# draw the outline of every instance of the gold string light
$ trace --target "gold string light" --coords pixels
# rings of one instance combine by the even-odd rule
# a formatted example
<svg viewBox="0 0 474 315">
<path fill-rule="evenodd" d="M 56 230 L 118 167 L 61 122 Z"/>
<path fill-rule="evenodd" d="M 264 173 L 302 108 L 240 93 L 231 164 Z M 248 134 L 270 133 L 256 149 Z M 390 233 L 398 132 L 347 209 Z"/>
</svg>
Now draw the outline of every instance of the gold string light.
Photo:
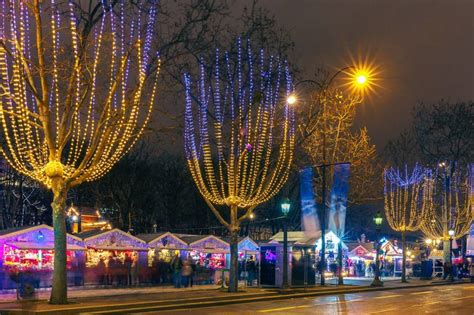
<svg viewBox="0 0 474 315">
<path fill-rule="evenodd" d="M 151 58 L 156 59 L 159 70 L 159 60 L 153 56 L 150 45 L 156 8 L 150 7 L 148 20 L 139 18 L 132 20 L 130 29 L 126 29 L 122 18 L 114 17 L 113 11 L 103 2 L 104 15 L 92 31 L 89 38 L 81 38 L 72 4 L 60 4 L 52 0 L 47 3 L 32 2 L 30 6 L 24 1 L 13 1 L 2 3 L 2 21 L 0 29 L 2 40 L 0 47 L 0 64 L 2 107 L 0 113 L 4 142 L 2 149 L 5 159 L 18 171 L 53 189 L 53 178 L 60 178 L 61 185 L 69 189 L 83 182 L 97 179 L 107 173 L 120 158 L 128 152 L 142 134 L 150 118 L 156 95 L 158 71 L 149 71 Z M 151 87 L 151 93 L 144 93 L 144 89 Z"/>
<path fill-rule="evenodd" d="M 198 90 L 197 97 L 193 96 L 190 76 L 185 74 L 186 92 L 185 137 L 185 149 L 190 172 L 200 192 L 206 200 L 214 205 L 233 207 L 243 210 L 253 209 L 256 205 L 266 202 L 279 191 L 287 180 L 292 161 L 295 137 L 294 128 L 294 110 L 287 102 L 287 98 L 292 92 L 292 86 L 288 68 L 284 62 L 271 57 L 267 66 L 263 62 L 263 51 L 258 57 L 259 71 L 254 71 L 254 61 L 250 52 L 243 58 L 239 40 L 238 49 L 239 55 L 234 65 L 225 54 L 225 66 L 222 72 L 219 63 L 219 53 L 217 53 L 214 76 L 208 83 L 203 65 L 201 69 L 201 78 L 196 84 Z M 215 137 L 215 145 L 209 140 L 211 134 Z M 235 70 L 237 74 L 235 81 L 230 72 Z M 274 140 L 279 140 L 279 147 L 275 148 Z M 247 62 L 247 70 L 243 69 L 243 61 Z M 249 86 L 243 87 L 243 81 L 247 82 Z M 197 112 L 192 106 L 196 102 Z M 215 117 L 208 117 L 211 111 Z M 196 117 L 197 125 L 193 124 Z M 283 94 L 280 89 L 286 89 Z"/>
<path fill-rule="evenodd" d="M 462 169 L 456 169 L 451 174 L 450 170 L 451 166 L 447 166 L 446 163 L 440 163 L 440 172 L 435 173 L 431 173 L 426 182 L 426 187 L 424 197 L 427 217 L 421 229 L 426 236 L 432 239 L 439 239 L 447 241 L 451 238 L 458 239 L 462 237 L 468 233 L 474 218 L 474 214 L 472 204 L 472 196 L 470 179 L 472 175 L 468 172 L 462 174 Z M 454 232 L 453 236 L 448 234 L 450 230 Z"/>
</svg>

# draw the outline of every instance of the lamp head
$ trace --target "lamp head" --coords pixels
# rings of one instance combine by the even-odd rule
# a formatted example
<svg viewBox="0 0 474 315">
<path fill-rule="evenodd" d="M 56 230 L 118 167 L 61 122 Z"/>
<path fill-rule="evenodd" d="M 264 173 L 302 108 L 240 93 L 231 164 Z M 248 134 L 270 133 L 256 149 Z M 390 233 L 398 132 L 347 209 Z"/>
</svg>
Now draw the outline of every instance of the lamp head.
<svg viewBox="0 0 474 315">
<path fill-rule="evenodd" d="M 290 210 L 291 204 L 289 198 L 284 198 L 281 204 L 281 210 L 284 216 L 287 216 Z"/>
<path fill-rule="evenodd" d="M 377 213 L 374 217 L 373 219 L 375 223 L 375 224 L 379 228 L 383 221 L 383 218 L 380 212 L 377 212 Z"/>
<path fill-rule="evenodd" d="M 292 105 L 296 103 L 297 101 L 296 95 L 294 94 L 290 94 L 287 98 L 287 103 L 290 105 Z"/>
</svg>

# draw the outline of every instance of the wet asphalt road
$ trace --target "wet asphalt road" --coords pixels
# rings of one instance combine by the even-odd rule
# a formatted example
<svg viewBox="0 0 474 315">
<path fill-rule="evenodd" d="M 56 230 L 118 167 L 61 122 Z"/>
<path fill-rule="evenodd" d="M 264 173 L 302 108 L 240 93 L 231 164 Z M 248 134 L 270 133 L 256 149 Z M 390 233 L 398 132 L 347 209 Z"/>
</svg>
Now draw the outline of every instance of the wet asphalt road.
<svg viewBox="0 0 474 315">
<path fill-rule="evenodd" d="M 360 293 L 346 294 L 274 301 L 222 306 L 174 311 L 152 312 L 143 314 L 168 314 L 172 315 L 185 314 L 189 315 L 204 314 L 329 314 L 395 314 L 400 315 L 443 314 L 459 314 L 474 315 L 474 284 L 466 284 L 462 285 L 438 286 L 433 287 Z"/>
</svg>

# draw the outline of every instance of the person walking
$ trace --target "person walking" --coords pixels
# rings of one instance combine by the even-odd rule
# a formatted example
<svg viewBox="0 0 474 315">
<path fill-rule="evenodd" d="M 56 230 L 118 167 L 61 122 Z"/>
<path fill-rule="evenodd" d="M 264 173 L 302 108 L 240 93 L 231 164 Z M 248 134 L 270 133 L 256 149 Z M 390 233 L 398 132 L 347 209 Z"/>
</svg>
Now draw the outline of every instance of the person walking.
<svg viewBox="0 0 474 315">
<path fill-rule="evenodd" d="M 194 260 L 189 256 L 188 258 L 191 268 L 190 283 L 190 287 L 192 288 L 194 283 L 194 279 L 196 272 L 196 264 Z"/>
<path fill-rule="evenodd" d="M 188 259 L 184 260 L 181 271 L 182 278 L 184 283 L 184 287 L 188 287 L 190 283 L 190 279 L 192 272 L 192 268 Z"/>
<path fill-rule="evenodd" d="M 99 282 L 100 285 L 105 285 L 106 283 L 106 273 L 107 275 L 106 265 L 103 257 L 101 257 L 97 265 L 96 269 Z"/>
<path fill-rule="evenodd" d="M 126 254 L 124 262 L 125 276 L 126 278 L 124 282 L 125 282 L 124 284 L 130 287 L 132 284 L 132 270 L 133 258 L 132 260 L 131 254 Z"/>
<path fill-rule="evenodd" d="M 173 280 L 175 288 L 180 288 L 181 286 L 181 276 L 182 262 L 180 258 L 178 253 L 176 253 L 171 262 L 171 267 L 173 271 Z"/>
<path fill-rule="evenodd" d="M 252 255 L 246 262 L 245 269 L 246 269 L 247 279 L 247 286 L 253 286 L 253 283 L 255 278 L 256 270 L 256 265 Z"/>
</svg>

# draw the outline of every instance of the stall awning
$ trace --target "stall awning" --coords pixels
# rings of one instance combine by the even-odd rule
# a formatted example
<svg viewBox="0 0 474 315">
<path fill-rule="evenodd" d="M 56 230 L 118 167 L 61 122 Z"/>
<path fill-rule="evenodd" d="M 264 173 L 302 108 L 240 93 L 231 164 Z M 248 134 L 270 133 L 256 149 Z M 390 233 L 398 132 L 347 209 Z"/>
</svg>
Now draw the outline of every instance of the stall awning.
<svg viewBox="0 0 474 315">
<path fill-rule="evenodd" d="M 148 251 L 148 248 L 135 247 L 131 246 L 127 246 L 127 247 L 111 245 L 107 245 L 105 246 L 89 246 L 86 248 L 91 249 L 92 249 L 108 251 Z"/>
<path fill-rule="evenodd" d="M 42 250 L 54 250 L 54 243 L 50 242 L 41 243 L 29 242 L 6 242 L 7 245 L 21 249 Z M 73 244 L 67 244 L 67 250 L 84 250 L 85 248 L 81 246 Z"/>
<path fill-rule="evenodd" d="M 206 248 L 202 249 L 198 248 L 196 249 L 192 248 L 190 249 L 186 249 L 190 251 L 195 251 L 204 253 L 208 253 L 215 254 L 213 253 L 220 254 L 229 254 L 229 251 L 222 249 L 216 249 Z"/>
</svg>

